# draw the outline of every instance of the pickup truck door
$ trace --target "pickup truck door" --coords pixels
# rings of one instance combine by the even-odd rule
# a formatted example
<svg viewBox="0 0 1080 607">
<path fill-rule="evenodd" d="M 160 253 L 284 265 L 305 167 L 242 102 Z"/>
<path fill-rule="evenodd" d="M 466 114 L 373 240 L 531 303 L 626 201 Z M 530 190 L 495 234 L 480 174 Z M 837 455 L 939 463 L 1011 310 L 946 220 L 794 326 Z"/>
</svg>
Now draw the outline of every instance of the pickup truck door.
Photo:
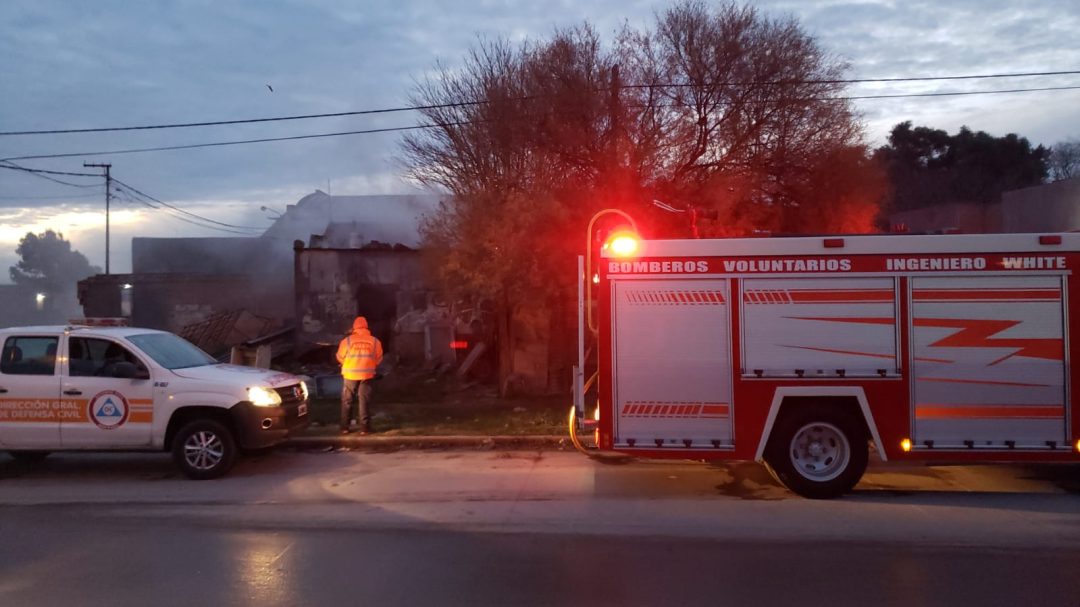
<svg viewBox="0 0 1080 607">
<path fill-rule="evenodd" d="M 0 355 L 0 445 L 7 448 L 51 450 L 60 447 L 60 420 L 64 412 L 60 398 L 60 377 L 57 370 L 56 355 L 60 335 L 28 334 L 8 336 L 5 340 Z"/>
<path fill-rule="evenodd" d="M 154 407 L 154 388 L 147 364 L 129 348 L 117 341 L 101 338 L 70 336 L 62 378 L 62 399 L 78 404 L 79 416 L 63 419 L 60 426 L 61 443 L 65 449 L 104 449 L 149 446 L 151 442 Z M 117 362 L 134 364 L 141 377 L 131 378 L 115 376 Z"/>
</svg>

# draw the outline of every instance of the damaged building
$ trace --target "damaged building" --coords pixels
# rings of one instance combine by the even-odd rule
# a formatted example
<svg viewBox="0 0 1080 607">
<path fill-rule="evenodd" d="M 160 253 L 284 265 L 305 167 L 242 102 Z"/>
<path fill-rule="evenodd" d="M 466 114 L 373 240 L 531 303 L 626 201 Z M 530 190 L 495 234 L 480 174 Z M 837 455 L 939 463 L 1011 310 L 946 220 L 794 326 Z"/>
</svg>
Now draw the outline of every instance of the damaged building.
<svg viewBox="0 0 1080 607">
<path fill-rule="evenodd" d="M 133 238 L 131 274 L 98 275 L 79 282 L 79 300 L 86 318 L 125 318 L 131 325 L 163 329 L 183 335 L 221 359 L 227 359 L 230 349 L 282 331 L 292 334 L 295 347 L 302 349 L 343 334 L 349 325 L 337 321 L 336 311 L 346 309 L 325 296 L 307 297 L 307 274 L 300 274 L 297 253 L 323 249 L 339 251 L 329 257 L 341 257 L 344 251 L 359 252 L 358 269 L 349 269 L 342 262 L 336 270 L 321 269 L 313 287 L 320 290 L 327 280 L 339 294 L 346 284 L 358 302 L 353 307 L 378 313 L 377 331 L 391 331 L 396 325 L 398 281 L 403 280 L 409 293 L 402 301 L 413 301 L 421 283 L 417 251 L 419 218 L 434 208 L 438 199 L 431 196 L 332 196 L 317 190 L 289 207 L 260 237 Z M 309 338 L 296 307 L 301 300 L 307 308 L 311 302 L 327 302 L 329 311 L 303 309 L 307 316 L 318 320 L 305 326 L 319 328 Z M 370 281 L 371 294 L 364 294 L 363 281 Z"/>
</svg>

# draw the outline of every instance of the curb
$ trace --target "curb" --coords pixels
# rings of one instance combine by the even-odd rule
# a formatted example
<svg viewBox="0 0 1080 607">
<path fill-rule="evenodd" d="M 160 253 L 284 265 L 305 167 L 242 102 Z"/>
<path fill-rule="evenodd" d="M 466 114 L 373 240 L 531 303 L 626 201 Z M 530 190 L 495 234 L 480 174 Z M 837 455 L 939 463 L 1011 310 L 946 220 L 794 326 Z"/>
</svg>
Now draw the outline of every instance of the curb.
<svg viewBox="0 0 1080 607">
<path fill-rule="evenodd" d="M 336 435 L 338 436 L 301 436 L 289 438 L 279 446 L 285 448 L 308 449 L 340 448 L 353 449 L 427 449 L 450 448 L 495 449 L 558 449 L 571 447 L 568 436 L 556 435 L 491 436 L 378 436 Z"/>
</svg>

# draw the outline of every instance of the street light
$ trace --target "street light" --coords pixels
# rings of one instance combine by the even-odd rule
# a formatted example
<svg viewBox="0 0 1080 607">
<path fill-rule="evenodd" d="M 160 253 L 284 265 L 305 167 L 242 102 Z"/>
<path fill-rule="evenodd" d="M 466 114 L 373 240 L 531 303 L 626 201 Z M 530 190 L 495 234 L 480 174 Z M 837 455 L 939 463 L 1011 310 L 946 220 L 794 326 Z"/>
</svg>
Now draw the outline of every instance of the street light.
<svg viewBox="0 0 1080 607">
<path fill-rule="evenodd" d="M 47 297 L 45 293 L 41 292 L 37 292 L 35 296 L 36 309 L 40 311 L 43 310 L 45 301 Z"/>
<path fill-rule="evenodd" d="M 135 286 L 131 283 L 124 283 L 121 285 L 120 298 L 120 316 L 125 317 L 131 317 L 132 313 L 133 287 Z"/>
</svg>

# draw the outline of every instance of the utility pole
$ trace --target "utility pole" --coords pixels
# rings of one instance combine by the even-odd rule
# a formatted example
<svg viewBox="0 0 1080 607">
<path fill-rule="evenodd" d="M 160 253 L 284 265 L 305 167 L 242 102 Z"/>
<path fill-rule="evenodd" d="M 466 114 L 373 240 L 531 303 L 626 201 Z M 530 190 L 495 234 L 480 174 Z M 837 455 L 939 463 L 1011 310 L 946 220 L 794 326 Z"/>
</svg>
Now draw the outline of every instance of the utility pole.
<svg viewBox="0 0 1080 607">
<path fill-rule="evenodd" d="M 617 168 L 620 163 L 620 145 L 622 124 L 621 91 L 621 81 L 619 64 L 615 64 L 612 68 L 611 73 L 610 109 L 611 115 L 611 123 L 610 127 L 612 136 L 611 141 L 611 148 L 613 164 L 612 168 Z"/>
<path fill-rule="evenodd" d="M 105 246 L 105 274 L 110 275 L 110 251 L 109 247 L 110 239 L 110 212 L 111 190 L 111 163 L 84 163 L 83 167 L 103 168 L 106 181 L 106 188 L 105 197 L 106 207 Z"/>
<path fill-rule="evenodd" d="M 629 182 L 629 167 L 625 154 L 627 149 L 624 128 L 624 111 L 621 101 L 621 94 L 622 84 L 619 64 L 614 64 L 611 69 L 610 110 L 610 142 L 608 176 L 611 188 L 619 205 L 624 205 L 630 201 L 632 189 Z"/>
</svg>

